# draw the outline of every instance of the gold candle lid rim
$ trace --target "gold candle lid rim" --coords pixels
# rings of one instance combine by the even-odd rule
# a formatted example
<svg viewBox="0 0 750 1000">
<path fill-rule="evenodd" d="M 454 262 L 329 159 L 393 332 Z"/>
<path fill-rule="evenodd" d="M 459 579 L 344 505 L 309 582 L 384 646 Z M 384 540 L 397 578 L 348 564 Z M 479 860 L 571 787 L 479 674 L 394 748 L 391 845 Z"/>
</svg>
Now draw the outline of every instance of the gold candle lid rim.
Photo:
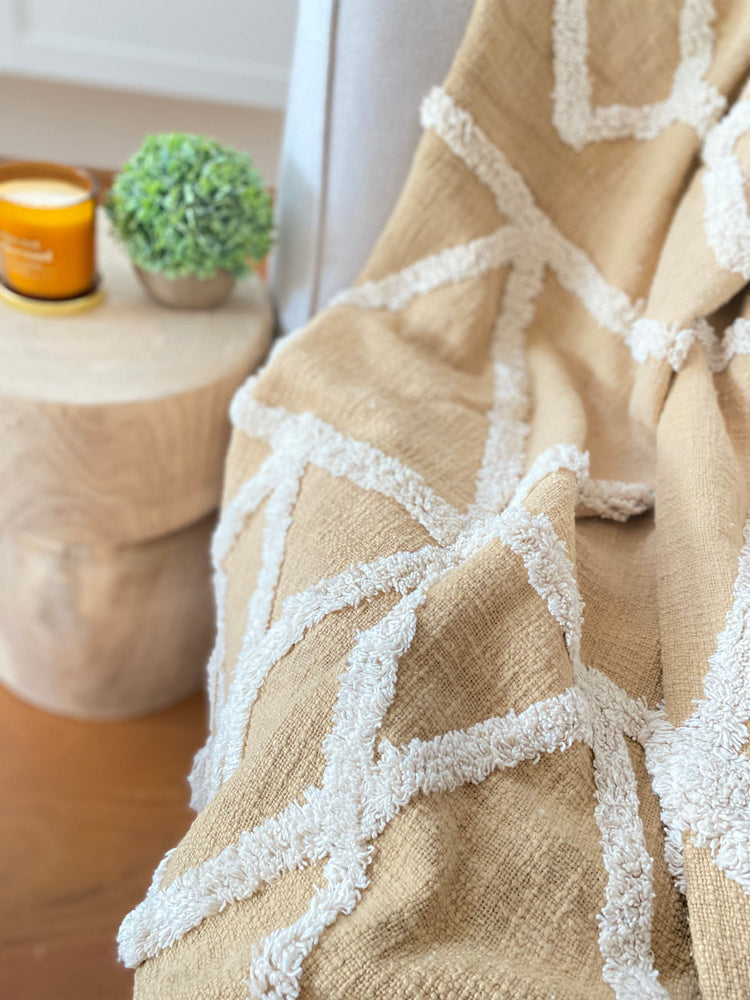
<svg viewBox="0 0 750 1000">
<path fill-rule="evenodd" d="M 26 296 L 13 290 L 0 281 L 0 300 L 12 307 L 33 315 L 46 316 L 68 316 L 85 312 L 101 303 L 105 297 L 105 289 L 101 280 L 97 280 L 96 285 L 89 291 L 77 297 L 57 300 L 35 298 Z"/>
</svg>

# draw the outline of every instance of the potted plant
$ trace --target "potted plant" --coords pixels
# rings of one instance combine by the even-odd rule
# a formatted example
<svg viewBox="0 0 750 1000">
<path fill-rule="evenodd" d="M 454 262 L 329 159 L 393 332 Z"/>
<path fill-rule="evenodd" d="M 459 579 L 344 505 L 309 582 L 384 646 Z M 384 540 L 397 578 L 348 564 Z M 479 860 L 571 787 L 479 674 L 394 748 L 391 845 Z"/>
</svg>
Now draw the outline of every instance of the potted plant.
<svg viewBox="0 0 750 1000">
<path fill-rule="evenodd" d="M 236 279 L 248 273 L 252 263 L 261 261 L 270 249 L 273 224 L 271 197 L 249 156 L 202 136 L 179 133 L 148 135 L 141 148 L 116 176 L 106 206 L 115 236 L 123 243 L 141 281 L 158 302 L 176 308 L 207 308 L 218 304 L 228 296 Z"/>
</svg>

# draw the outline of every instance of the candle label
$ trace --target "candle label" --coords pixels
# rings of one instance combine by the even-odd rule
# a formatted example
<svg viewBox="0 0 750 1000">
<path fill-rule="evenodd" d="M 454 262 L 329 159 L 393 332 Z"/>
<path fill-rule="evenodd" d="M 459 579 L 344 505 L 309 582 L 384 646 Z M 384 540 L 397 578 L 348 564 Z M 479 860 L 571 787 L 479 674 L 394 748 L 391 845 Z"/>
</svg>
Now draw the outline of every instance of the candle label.
<svg viewBox="0 0 750 1000">
<path fill-rule="evenodd" d="M 26 260 L 30 263 L 40 265 L 51 264 L 54 260 L 54 252 L 51 248 L 43 249 L 40 241 L 35 239 L 26 239 L 4 232 L 0 231 L 0 240 L 6 252 L 11 253 Z"/>
</svg>

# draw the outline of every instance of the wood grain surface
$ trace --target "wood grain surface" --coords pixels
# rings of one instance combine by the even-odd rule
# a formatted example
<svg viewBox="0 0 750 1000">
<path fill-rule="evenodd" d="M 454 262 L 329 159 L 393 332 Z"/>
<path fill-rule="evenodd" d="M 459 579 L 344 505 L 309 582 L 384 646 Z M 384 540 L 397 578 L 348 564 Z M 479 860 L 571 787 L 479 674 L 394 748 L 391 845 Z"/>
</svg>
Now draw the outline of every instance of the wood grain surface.
<svg viewBox="0 0 750 1000">
<path fill-rule="evenodd" d="M 122 248 L 114 243 L 100 217 L 99 255 L 107 299 L 90 312 L 68 317 L 37 316 L 0 306 L 0 680 L 35 705 L 72 716 L 94 719 L 137 716 L 179 700 L 200 685 L 214 627 L 208 551 L 212 519 L 220 500 L 231 396 L 266 355 L 273 330 L 270 298 L 256 275 L 240 283 L 226 304 L 216 310 L 172 311 L 153 304 L 137 280 Z"/>
<path fill-rule="evenodd" d="M 212 515 L 177 532 L 139 544 L 116 547 L 62 543 L 27 535 L 0 534 L 0 679 L 13 691 L 39 707 L 70 716 L 93 719 L 111 719 L 139 715 L 165 707 L 201 688 L 213 639 L 215 620 L 208 547 L 216 518 Z"/>
<path fill-rule="evenodd" d="M 85 314 L 67 317 L 38 317 L 3 307 L 0 311 L 0 520 L 3 532 L 25 532 L 69 543 L 124 544 L 164 535 L 207 516 L 217 507 L 229 431 L 228 408 L 233 393 L 267 353 L 272 330 L 271 300 L 256 276 L 241 281 L 229 301 L 217 310 L 179 311 L 158 307 L 146 296 L 121 248 L 114 244 L 100 219 L 99 250 L 107 296 L 104 304 Z"/>
<path fill-rule="evenodd" d="M 3 745 L 0 761 L 0 981 L 1 1000 L 126 1000 L 132 994 L 132 973 L 117 964 L 115 938 L 121 918 L 144 896 L 154 868 L 165 851 L 175 844 L 191 823 L 186 777 L 194 754 L 205 738 L 204 698 L 197 695 L 166 711 L 135 721 L 112 723 L 84 723 L 60 719 L 28 707 L 0 687 L 0 729 Z"/>
<path fill-rule="evenodd" d="M 207 516 L 216 509 L 221 492 L 224 461 L 229 438 L 228 409 L 232 395 L 251 368 L 249 364 L 235 374 L 195 390 L 145 402 L 110 405 L 64 405 L 4 397 L 0 388 L 0 515 L 2 532 L 27 533 L 68 543 L 123 545 L 163 536 Z"/>
</svg>

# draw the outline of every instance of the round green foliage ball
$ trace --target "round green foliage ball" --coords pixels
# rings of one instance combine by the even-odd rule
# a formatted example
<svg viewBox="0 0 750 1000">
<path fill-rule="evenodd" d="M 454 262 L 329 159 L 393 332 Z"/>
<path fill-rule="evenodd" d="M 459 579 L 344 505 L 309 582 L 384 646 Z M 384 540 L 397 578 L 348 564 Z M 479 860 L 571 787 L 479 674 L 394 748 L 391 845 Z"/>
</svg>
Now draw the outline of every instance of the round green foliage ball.
<svg viewBox="0 0 750 1000">
<path fill-rule="evenodd" d="M 115 235 L 123 242 L 132 261 L 145 270 L 158 271 L 171 278 L 193 275 L 203 278 L 213 277 L 218 270 L 227 270 L 238 278 L 248 272 L 248 258 L 261 261 L 270 249 L 273 225 L 271 198 L 250 157 L 207 137 L 178 133 L 150 135 L 139 151 L 129 160 L 115 179 L 106 207 Z"/>
</svg>

